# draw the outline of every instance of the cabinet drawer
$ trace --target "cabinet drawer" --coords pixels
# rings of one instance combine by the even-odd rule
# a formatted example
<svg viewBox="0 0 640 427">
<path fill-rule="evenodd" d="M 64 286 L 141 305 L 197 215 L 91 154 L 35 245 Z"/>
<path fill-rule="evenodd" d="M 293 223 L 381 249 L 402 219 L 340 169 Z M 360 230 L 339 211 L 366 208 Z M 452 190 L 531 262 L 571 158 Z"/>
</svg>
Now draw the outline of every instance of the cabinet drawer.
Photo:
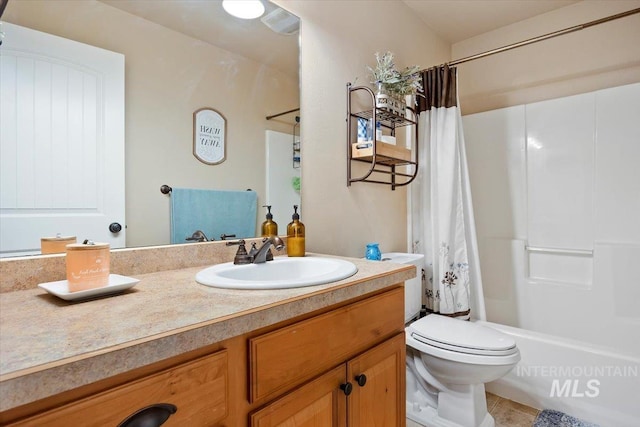
<svg viewBox="0 0 640 427">
<path fill-rule="evenodd" d="M 271 398 L 331 368 L 353 356 L 360 353 L 395 333 L 402 330 L 404 326 L 404 291 L 401 286 L 390 291 L 300 322 L 254 338 L 249 340 L 250 356 L 250 401 L 254 402 L 266 398 Z"/>
<path fill-rule="evenodd" d="M 228 415 L 228 382 L 227 351 L 223 350 L 210 355 L 146 377 L 49 411 L 12 425 L 17 426 L 111 426 L 115 427 L 136 411 L 147 406 L 160 403 L 168 403 L 176 406 L 177 410 L 162 426 L 213 426 Z"/>
</svg>

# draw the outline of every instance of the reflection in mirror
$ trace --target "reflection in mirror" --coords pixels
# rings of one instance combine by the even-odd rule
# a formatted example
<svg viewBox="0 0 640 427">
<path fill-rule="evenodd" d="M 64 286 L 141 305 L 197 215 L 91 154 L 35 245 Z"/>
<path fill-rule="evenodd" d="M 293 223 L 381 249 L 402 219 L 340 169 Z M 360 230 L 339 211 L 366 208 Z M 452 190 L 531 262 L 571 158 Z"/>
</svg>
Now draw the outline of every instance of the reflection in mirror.
<svg viewBox="0 0 640 427">
<path fill-rule="evenodd" d="M 245 191 L 250 188 L 257 193 L 257 206 L 270 204 L 275 217 L 286 219 L 292 206 L 279 206 L 277 194 L 267 193 L 267 183 L 273 180 L 267 166 L 267 131 L 288 135 L 285 162 L 293 169 L 285 191 L 295 187 L 294 148 L 294 127 L 298 110 L 267 121 L 268 116 L 296 109 L 299 105 L 298 61 L 299 53 L 298 20 L 267 1 L 263 19 L 241 20 L 226 15 L 219 1 L 166 0 L 159 2 L 127 0 L 82 1 L 66 0 L 11 0 L 5 10 L 2 21 L 120 54 L 124 63 L 123 129 L 124 157 L 119 163 L 105 161 L 99 145 L 95 154 L 96 170 L 115 168 L 124 171 L 124 188 L 99 188 L 101 177 L 97 175 L 97 184 L 81 179 L 74 183 L 85 193 L 94 196 L 89 205 L 74 209 L 88 217 L 101 213 L 109 198 L 123 198 L 127 213 L 106 215 L 98 231 L 58 227 L 49 223 L 49 229 L 40 229 L 27 221 L 21 227 L 20 235 L 29 253 L 40 252 L 40 238 L 62 234 L 102 241 L 115 235 L 108 230 L 111 223 L 126 225 L 118 235 L 126 234 L 126 247 L 169 244 L 170 240 L 170 196 L 160 193 L 160 187 Z M 226 120 L 226 161 L 216 165 L 203 164 L 193 154 L 193 112 L 204 107 L 218 110 Z M 63 170 L 66 184 L 37 190 L 33 193 L 51 194 L 71 188 L 68 177 L 83 169 L 83 160 L 73 150 L 58 156 L 55 164 L 49 163 L 38 179 L 47 182 L 60 182 L 55 173 Z M 26 213 L 33 217 L 43 214 L 43 209 L 36 196 L 20 203 L 5 198 L 3 187 L 2 216 Z M 38 144 L 20 139 L 18 146 L 42 154 L 41 148 L 51 139 L 51 122 L 46 127 L 34 120 L 26 125 L 38 139 Z M 97 111 L 97 125 L 113 131 L 109 121 Z M 87 147 L 87 137 L 80 132 L 78 147 Z M 255 220 L 257 234 L 264 215 L 258 214 Z M 207 235 L 217 240 L 220 236 L 204 229 Z M 4 45 L 0 53 L 4 62 L 7 50 Z M 3 129 L 2 138 L 3 149 L 7 139 Z M 30 229 L 36 234 L 26 242 Z M 3 118 L 7 107 L 3 96 Z M 280 235 L 286 227 L 285 222 L 280 225 Z M 20 164 L 17 168 L 25 176 L 25 170 Z M 280 31 L 271 30 L 263 21 Z M 86 126 L 86 116 L 79 121 Z"/>
<path fill-rule="evenodd" d="M 293 205 L 300 205 L 300 166 L 299 135 L 273 131 L 267 131 L 266 137 L 267 151 L 266 155 L 267 169 L 267 183 L 266 193 L 273 218 L 277 225 L 279 235 L 286 235 L 286 225 L 292 220 Z M 265 210 L 261 216 L 263 220 L 267 217 Z"/>
</svg>

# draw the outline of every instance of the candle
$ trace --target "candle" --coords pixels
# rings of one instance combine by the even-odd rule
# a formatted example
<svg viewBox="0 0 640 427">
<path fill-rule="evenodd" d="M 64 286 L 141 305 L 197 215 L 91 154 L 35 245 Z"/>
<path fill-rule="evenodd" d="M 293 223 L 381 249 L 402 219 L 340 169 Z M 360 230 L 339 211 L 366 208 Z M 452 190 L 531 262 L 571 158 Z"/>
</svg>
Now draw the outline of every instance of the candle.
<svg viewBox="0 0 640 427">
<path fill-rule="evenodd" d="M 76 243 L 76 236 L 63 236 L 59 233 L 54 237 L 45 237 L 41 238 L 41 253 L 44 254 L 65 253 L 66 249 L 66 245 Z"/>
<path fill-rule="evenodd" d="M 95 243 L 88 241 L 82 244 L 71 244 L 66 246 L 66 269 L 69 292 L 73 292 L 106 286 L 109 281 L 110 259 L 110 247 L 108 243 Z"/>
</svg>

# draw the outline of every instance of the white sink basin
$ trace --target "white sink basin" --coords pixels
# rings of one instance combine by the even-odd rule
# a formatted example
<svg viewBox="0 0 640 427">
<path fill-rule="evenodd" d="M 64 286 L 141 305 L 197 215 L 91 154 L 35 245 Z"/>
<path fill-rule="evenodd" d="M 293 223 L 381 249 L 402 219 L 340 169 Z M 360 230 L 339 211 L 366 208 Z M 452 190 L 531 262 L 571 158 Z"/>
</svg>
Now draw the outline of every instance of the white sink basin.
<svg viewBox="0 0 640 427">
<path fill-rule="evenodd" d="M 233 289 L 275 289 L 303 287 L 328 283 L 344 279 L 353 275 L 358 271 L 354 264 L 345 260 L 322 257 L 277 257 L 272 261 L 258 264 L 236 265 L 229 263 L 220 264 L 204 269 L 196 274 L 196 281 L 201 284 L 214 287 Z"/>
</svg>

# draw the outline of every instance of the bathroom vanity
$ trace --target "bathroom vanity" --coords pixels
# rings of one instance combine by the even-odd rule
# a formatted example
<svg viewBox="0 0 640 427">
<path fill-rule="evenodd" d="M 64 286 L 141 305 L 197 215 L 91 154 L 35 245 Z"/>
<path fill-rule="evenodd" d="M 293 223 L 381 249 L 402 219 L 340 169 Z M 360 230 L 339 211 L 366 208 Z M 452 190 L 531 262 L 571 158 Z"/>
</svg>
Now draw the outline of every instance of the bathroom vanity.
<svg viewBox="0 0 640 427">
<path fill-rule="evenodd" d="M 417 274 L 412 266 L 350 259 L 359 269 L 355 276 L 330 284 L 282 290 L 248 291 L 211 288 L 197 284 L 194 278 L 202 266 L 135 274 L 142 281 L 121 295 L 75 303 L 63 301 L 35 287 L 0 293 L 1 348 L 0 399 L 0 424 L 20 426 L 119 425 L 137 411 L 155 405 L 144 413 L 167 418 L 165 426 L 251 426 L 300 425 L 313 420 L 315 425 L 358 426 L 405 426 L 405 397 L 404 282 Z"/>
</svg>

